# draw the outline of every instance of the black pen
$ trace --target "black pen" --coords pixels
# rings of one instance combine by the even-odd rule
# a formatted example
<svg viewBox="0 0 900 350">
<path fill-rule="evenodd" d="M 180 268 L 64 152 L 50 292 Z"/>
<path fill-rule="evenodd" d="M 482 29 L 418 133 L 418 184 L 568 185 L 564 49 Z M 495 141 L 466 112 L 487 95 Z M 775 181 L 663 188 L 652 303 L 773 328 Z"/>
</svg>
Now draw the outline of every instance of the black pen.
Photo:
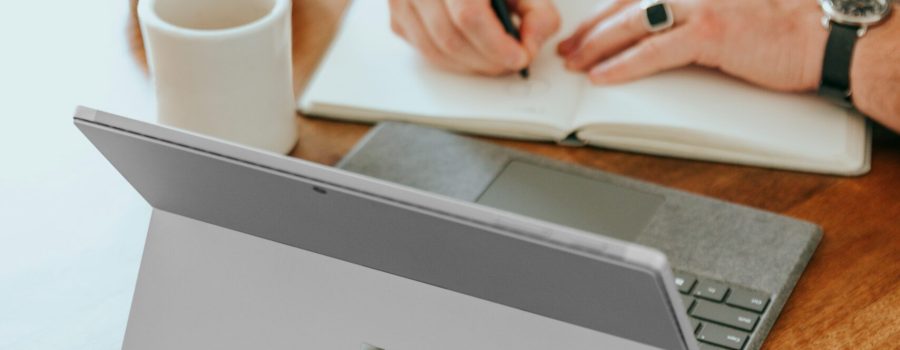
<svg viewBox="0 0 900 350">
<path fill-rule="evenodd" d="M 520 33 L 518 29 L 514 24 L 506 0 L 492 0 L 492 7 L 503 25 L 506 32 L 510 35 L 514 37 L 517 41 L 521 41 Z M 528 67 L 524 67 L 519 73 L 522 78 L 527 79 L 529 75 Z"/>
</svg>

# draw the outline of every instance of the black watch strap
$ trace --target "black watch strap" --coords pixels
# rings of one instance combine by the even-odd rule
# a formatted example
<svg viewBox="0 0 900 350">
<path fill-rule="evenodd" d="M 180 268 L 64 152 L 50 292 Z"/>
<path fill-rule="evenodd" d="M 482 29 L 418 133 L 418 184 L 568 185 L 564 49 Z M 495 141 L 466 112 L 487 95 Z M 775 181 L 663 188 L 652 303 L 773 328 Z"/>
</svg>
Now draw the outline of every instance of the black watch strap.
<svg viewBox="0 0 900 350">
<path fill-rule="evenodd" d="M 855 44 L 858 37 L 859 26 L 844 25 L 832 22 L 830 26 L 830 31 L 825 51 L 822 74 L 822 79 L 819 87 L 818 94 L 837 104 L 846 107 L 852 107 L 850 84 L 850 77 L 851 61 Z"/>
</svg>

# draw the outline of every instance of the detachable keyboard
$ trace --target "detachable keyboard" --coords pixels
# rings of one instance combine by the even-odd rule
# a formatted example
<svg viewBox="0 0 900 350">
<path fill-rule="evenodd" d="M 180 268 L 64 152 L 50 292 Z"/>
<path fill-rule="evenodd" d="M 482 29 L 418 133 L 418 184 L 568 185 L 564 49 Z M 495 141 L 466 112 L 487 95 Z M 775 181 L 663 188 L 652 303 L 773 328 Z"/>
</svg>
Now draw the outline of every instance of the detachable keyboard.
<svg viewBox="0 0 900 350">
<path fill-rule="evenodd" d="M 756 329 L 760 318 L 767 309 L 771 295 L 761 292 L 733 286 L 712 279 L 704 278 L 685 272 L 675 271 L 675 283 L 680 293 L 701 350 L 708 349 L 721 349 L 742 350 L 750 337 Z"/>
</svg>

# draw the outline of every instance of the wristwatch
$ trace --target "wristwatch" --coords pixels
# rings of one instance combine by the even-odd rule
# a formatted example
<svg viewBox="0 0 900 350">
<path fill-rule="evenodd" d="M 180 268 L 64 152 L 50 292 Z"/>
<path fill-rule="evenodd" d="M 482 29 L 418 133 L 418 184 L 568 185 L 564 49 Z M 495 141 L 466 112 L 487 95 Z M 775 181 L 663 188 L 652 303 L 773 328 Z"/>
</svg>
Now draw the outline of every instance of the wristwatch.
<svg viewBox="0 0 900 350">
<path fill-rule="evenodd" d="M 823 63 L 822 79 L 818 90 L 818 94 L 844 107 L 853 107 L 852 102 L 850 78 L 851 61 L 856 40 L 866 34 L 869 27 L 879 24 L 890 15 L 893 0 L 819 0 L 823 13 L 822 24 L 829 32 Z"/>
</svg>

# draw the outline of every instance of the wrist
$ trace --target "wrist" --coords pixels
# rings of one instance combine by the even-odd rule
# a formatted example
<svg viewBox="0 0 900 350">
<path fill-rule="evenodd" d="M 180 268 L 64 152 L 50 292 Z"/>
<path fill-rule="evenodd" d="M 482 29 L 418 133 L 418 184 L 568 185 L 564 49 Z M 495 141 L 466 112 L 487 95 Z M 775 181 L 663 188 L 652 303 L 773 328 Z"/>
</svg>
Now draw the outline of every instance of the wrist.
<svg viewBox="0 0 900 350">
<path fill-rule="evenodd" d="M 895 114 L 900 113 L 897 109 L 896 102 L 889 98 L 885 98 L 885 91 L 896 91 L 900 86 L 900 76 L 894 76 L 898 73 L 886 68 L 896 65 L 897 55 L 900 51 L 900 44 L 896 38 L 900 37 L 900 5 L 894 4 L 891 16 L 876 26 L 870 27 L 865 35 L 858 39 L 851 62 L 850 79 L 852 93 L 855 107 L 864 113 L 871 116 L 882 115 L 886 112 Z"/>
<path fill-rule="evenodd" d="M 812 11 L 805 12 L 799 19 L 804 27 L 807 28 L 805 38 L 802 48 L 806 58 L 802 78 L 802 85 L 806 91 L 817 91 L 822 80 L 823 65 L 825 56 L 826 46 L 830 30 L 822 25 L 822 21 L 823 15 L 821 9 L 815 1 L 808 1 L 816 5 Z"/>
<path fill-rule="evenodd" d="M 799 73 L 799 91 L 813 91 L 817 90 L 822 78 L 823 63 L 829 32 L 827 28 L 823 27 L 821 20 L 823 16 L 821 8 L 817 1 L 805 0 L 793 0 L 785 3 L 789 8 L 789 15 L 797 32 L 799 39 L 796 43 L 796 54 L 802 55 L 802 66 Z"/>
</svg>

